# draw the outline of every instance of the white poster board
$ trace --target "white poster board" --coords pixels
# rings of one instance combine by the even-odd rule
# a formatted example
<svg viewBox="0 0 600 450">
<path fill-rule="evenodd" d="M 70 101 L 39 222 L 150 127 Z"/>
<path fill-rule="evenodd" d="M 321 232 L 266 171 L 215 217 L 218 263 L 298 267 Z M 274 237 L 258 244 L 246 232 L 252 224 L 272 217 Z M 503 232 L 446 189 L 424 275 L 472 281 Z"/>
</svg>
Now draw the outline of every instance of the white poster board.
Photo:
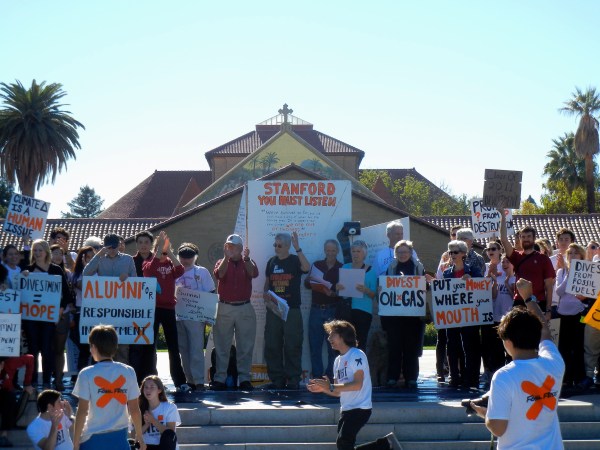
<svg viewBox="0 0 600 450">
<path fill-rule="evenodd" d="M 366 269 L 339 268 L 338 294 L 342 297 L 348 297 L 361 298 L 365 295 L 357 289 L 356 285 L 365 285 L 365 281 Z"/>
<path fill-rule="evenodd" d="M 23 320 L 41 321 L 57 323 L 59 319 L 59 312 L 62 293 L 62 277 L 58 275 L 50 275 L 46 273 L 38 272 L 31 272 L 27 276 L 19 275 L 17 279 L 18 284 L 17 287 L 20 292 L 21 304 L 21 312 Z"/>
<path fill-rule="evenodd" d="M 379 276 L 379 283 L 380 290 L 378 294 L 379 316 L 413 316 L 424 317 L 426 314 L 426 280 L 424 276 Z"/>
<path fill-rule="evenodd" d="M 156 278 L 130 277 L 123 281 L 116 277 L 110 277 L 84 276 L 82 283 L 82 303 L 80 321 L 80 343 L 87 343 L 89 333 L 94 326 L 100 324 L 106 324 L 113 325 L 118 335 L 120 344 L 154 344 L 154 324 L 156 293 Z"/>
<path fill-rule="evenodd" d="M 483 206 L 483 199 L 471 199 L 470 206 L 471 216 L 474 234 L 475 238 L 481 239 L 500 236 L 500 224 L 501 218 L 499 210 L 493 207 Z M 506 215 L 507 235 L 515 235 L 515 230 L 511 209 L 505 209 L 504 214 Z"/>
<path fill-rule="evenodd" d="M 43 238 L 47 218 L 50 205 L 50 203 L 20 194 L 14 193 L 11 199 L 6 215 L 3 227 L 4 231 L 19 237 L 29 237 L 34 240 Z"/>
<path fill-rule="evenodd" d="M 473 278 L 465 280 L 453 278 L 453 279 L 432 280 L 432 310 L 433 322 L 436 329 L 452 328 L 478 325 L 493 324 L 492 289 L 492 280 L 488 278 Z"/>
<path fill-rule="evenodd" d="M 21 326 L 21 314 L 0 314 L 0 356 L 5 357 L 18 357 L 20 354 Z"/>
<path fill-rule="evenodd" d="M 214 325 L 218 299 L 218 295 L 210 292 L 203 292 L 186 288 L 179 285 L 176 289 L 175 294 L 177 301 L 175 308 L 176 315 L 178 320 L 188 320 L 202 322 Z"/>
<path fill-rule="evenodd" d="M 367 245 L 367 257 L 365 262 L 369 265 L 373 266 L 375 263 L 375 258 L 379 252 L 385 249 L 390 252 L 388 257 L 381 261 L 387 266 L 394 258 L 393 249 L 389 249 L 389 240 L 387 237 L 386 228 L 389 222 L 386 222 L 362 228 L 361 235 L 355 238 L 364 241 Z M 403 240 L 410 240 L 410 218 L 408 217 L 395 219 L 403 224 Z"/>
<path fill-rule="evenodd" d="M 19 291 L 12 289 L 7 289 L 0 292 L 0 314 L 20 314 L 20 295 Z"/>
<path fill-rule="evenodd" d="M 566 292 L 575 295 L 582 295 L 589 298 L 597 298 L 600 290 L 600 262 L 596 262 L 580 260 L 572 260 L 570 269 L 568 274 Z"/>
</svg>

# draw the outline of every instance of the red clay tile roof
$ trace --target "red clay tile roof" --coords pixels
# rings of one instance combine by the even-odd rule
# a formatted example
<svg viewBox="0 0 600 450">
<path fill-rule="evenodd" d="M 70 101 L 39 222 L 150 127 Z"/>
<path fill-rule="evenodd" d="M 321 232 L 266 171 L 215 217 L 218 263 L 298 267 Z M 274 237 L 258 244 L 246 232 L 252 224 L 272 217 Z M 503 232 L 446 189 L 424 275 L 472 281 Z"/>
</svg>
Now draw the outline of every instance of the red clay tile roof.
<svg viewBox="0 0 600 450">
<path fill-rule="evenodd" d="M 212 171 L 156 171 L 100 214 L 100 219 L 145 218 L 169 218 L 174 214 L 184 195 L 191 198 L 198 194 L 212 183 Z M 195 194 L 190 196 L 191 190 L 199 190 Z M 195 183 L 197 189 L 193 189 Z"/>
<path fill-rule="evenodd" d="M 44 235 L 44 239 L 48 240 L 51 230 L 57 227 L 62 227 L 70 232 L 69 247 L 73 252 L 80 248 L 88 237 L 95 236 L 102 238 L 109 233 L 115 233 L 126 239 L 135 235 L 137 232 L 152 228 L 165 220 L 158 218 L 132 219 L 106 219 L 94 218 L 92 219 L 48 219 Z M 0 248 L 8 244 L 14 244 L 21 248 L 21 239 L 11 234 L 3 232 L 0 235 Z M 4 220 L 0 218 L 0 229 L 2 228 Z"/>
<path fill-rule="evenodd" d="M 551 215 L 512 215 L 516 228 L 519 229 L 527 225 L 533 226 L 536 230 L 539 237 L 543 238 L 547 238 L 554 244 L 556 240 L 556 233 L 560 228 L 565 227 L 571 229 L 574 233 L 576 237 L 576 242 L 585 245 L 591 240 L 598 240 L 600 237 L 600 214 L 555 214 Z M 420 218 L 447 230 L 448 230 L 454 225 L 463 224 L 471 228 L 472 225 L 470 216 L 425 216 Z"/>
</svg>

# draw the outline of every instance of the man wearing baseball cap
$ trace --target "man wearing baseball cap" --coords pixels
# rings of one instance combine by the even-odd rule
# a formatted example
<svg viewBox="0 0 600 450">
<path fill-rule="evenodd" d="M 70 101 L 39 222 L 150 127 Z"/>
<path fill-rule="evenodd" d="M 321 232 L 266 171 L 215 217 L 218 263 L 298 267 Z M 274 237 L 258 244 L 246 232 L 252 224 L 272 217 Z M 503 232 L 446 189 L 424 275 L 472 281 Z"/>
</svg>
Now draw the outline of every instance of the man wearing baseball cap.
<svg viewBox="0 0 600 450">
<path fill-rule="evenodd" d="M 250 252 L 248 248 L 244 248 L 242 239 L 239 235 L 233 234 L 228 236 L 224 246 L 224 257 L 215 264 L 214 275 L 218 282 L 217 289 L 219 300 L 213 334 L 216 357 L 216 372 L 213 380 L 209 386 L 214 390 L 224 390 L 233 336 L 235 335 L 239 389 L 244 390 L 252 390 L 250 371 L 256 332 L 256 317 L 254 309 L 250 301 L 252 290 L 252 279 L 258 277 L 258 269 L 255 263 L 249 256 Z"/>
</svg>

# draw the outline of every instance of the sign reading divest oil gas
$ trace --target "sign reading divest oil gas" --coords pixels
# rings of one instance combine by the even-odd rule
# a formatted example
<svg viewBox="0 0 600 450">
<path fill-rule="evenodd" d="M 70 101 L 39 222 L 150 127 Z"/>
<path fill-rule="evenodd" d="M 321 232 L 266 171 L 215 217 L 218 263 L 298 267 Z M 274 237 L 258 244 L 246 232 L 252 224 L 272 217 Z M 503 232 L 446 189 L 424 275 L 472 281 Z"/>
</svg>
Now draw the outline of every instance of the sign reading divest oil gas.
<svg viewBox="0 0 600 450">
<path fill-rule="evenodd" d="M 380 316 L 426 316 L 426 280 L 424 276 L 379 276 L 379 285 L 381 289 L 378 295 L 379 311 Z"/>
<path fill-rule="evenodd" d="M 113 325 L 118 335 L 120 344 L 152 344 L 154 339 L 154 321 L 156 297 L 156 278 L 130 277 L 123 281 L 116 277 L 89 277 L 85 276 L 82 283 L 82 302 L 80 322 L 80 329 L 81 343 L 88 343 L 88 335 L 92 328 L 98 324 Z"/>
<path fill-rule="evenodd" d="M 452 279 L 432 280 L 432 305 L 434 325 L 436 329 L 453 328 L 458 327 L 489 324 L 493 323 L 492 290 L 492 280 L 488 278 L 472 278 L 467 280 L 459 279 Z"/>
<path fill-rule="evenodd" d="M 27 275 L 19 275 L 17 279 L 17 287 L 20 293 L 21 303 L 20 311 L 24 320 L 40 321 L 57 323 L 59 319 L 59 313 L 62 291 L 62 278 L 58 275 L 51 275 L 41 272 L 32 272 Z"/>
<path fill-rule="evenodd" d="M 0 356 L 5 357 L 18 357 L 20 353 L 21 325 L 21 314 L 0 314 Z"/>
<path fill-rule="evenodd" d="M 11 199 L 7 212 L 3 227 L 4 231 L 20 237 L 29 237 L 32 239 L 38 239 L 43 238 L 44 231 L 50 203 L 37 199 L 16 193 L 14 193 Z"/>
</svg>

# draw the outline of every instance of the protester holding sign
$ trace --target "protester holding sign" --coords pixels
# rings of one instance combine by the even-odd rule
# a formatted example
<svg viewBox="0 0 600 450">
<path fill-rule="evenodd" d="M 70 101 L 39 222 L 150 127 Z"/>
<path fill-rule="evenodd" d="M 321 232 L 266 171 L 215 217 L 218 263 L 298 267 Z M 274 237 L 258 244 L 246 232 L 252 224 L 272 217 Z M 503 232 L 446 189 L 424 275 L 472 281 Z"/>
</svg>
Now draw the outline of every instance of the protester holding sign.
<svg viewBox="0 0 600 450">
<path fill-rule="evenodd" d="M 578 384 L 584 380 L 585 376 L 584 351 L 584 336 L 585 324 L 581 322 L 582 315 L 585 316 L 586 307 L 589 299 L 581 295 L 576 296 L 566 292 L 569 272 L 574 260 L 585 260 L 586 253 L 584 248 L 577 244 L 571 243 L 566 249 L 566 260 L 563 267 L 558 269 L 556 280 L 556 292 L 558 296 L 558 312 L 560 319 L 560 337 L 558 347 L 566 366 L 564 376 L 563 383 L 567 386 Z"/>
<path fill-rule="evenodd" d="M 361 269 L 365 270 L 365 277 L 364 282 L 355 286 L 358 291 L 364 294 L 362 297 L 352 297 L 352 304 L 351 319 L 350 321 L 356 330 L 358 342 L 358 348 L 365 351 L 368 337 L 369 330 L 371 326 L 373 311 L 373 306 L 377 293 L 377 279 L 378 275 L 372 266 L 365 263 L 367 255 L 367 244 L 361 240 L 355 240 L 351 245 L 351 250 L 352 262 L 343 265 L 342 268 L 355 269 Z M 337 284 L 338 293 L 345 288 L 342 284 Z"/>
<path fill-rule="evenodd" d="M 422 352 L 422 333 L 425 323 L 421 317 L 407 316 L 381 316 L 381 323 L 388 336 L 388 386 L 397 386 L 401 372 L 404 376 L 406 388 L 416 388 L 419 369 L 419 356 Z M 395 258 L 390 264 L 387 270 L 387 275 L 423 276 L 425 272 L 423 264 L 419 261 L 415 263 L 412 258 L 413 246 L 411 241 L 401 240 L 395 246 L 394 250 Z"/>
<path fill-rule="evenodd" d="M 75 293 L 75 312 L 74 314 L 75 326 L 72 330 L 71 338 L 78 348 L 79 352 L 77 363 L 77 370 L 79 371 L 89 365 L 91 355 L 90 354 L 88 342 L 82 343 L 79 334 L 79 327 L 81 315 L 82 297 L 82 288 L 83 272 L 85 267 L 94 256 L 95 254 L 93 247 L 89 246 L 84 246 L 78 251 L 73 272 L 71 276 L 71 284 Z"/>
<path fill-rule="evenodd" d="M 24 255 L 22 257 L 17 247 L 13 244 L 9 244 L 4 247 L 2 254 L 2 265 L 8 270 L 7 283 L 9 288 L 16 289 L 16 278 L 25 267 L 29 264 L 30 256 L 30 245 L 29 247 L 30 239 L 24 237 L 23 242 Z"/>
<path fill-rule="evenodd" d="M 313 378 L 320 378 L 324 375 L 328 376 L 333 381 L 333 364 L 336 354 L 327 340 L 328 339 L 322 324 L 329 322 L 334 319 L 337 308 L 341 300 L 336 291 L 336 286 L 339 281 L 339 269 L 343 266 L 337 259 L 340 249 L 338 241 L 334 239 L 328 239 L 324 245 L 325 259 L 313 263 L 311 270 L 305 281 L 305 287 L 312 290 L 312 300 L 308 328 L 311 359 L 311 369 Z M 323 360 L 322 356 L 323 340 L 327 347 L 327 368 L 323 371 Z"/>
<path fill-rule="evenodd" d="M 479 380 L 480 358 L 480 349 L 479 326 L 463 326 L 465 327 L 451 328 L 447 329 L 448 345 L 448 354 L 450 373 L 450 386 L 457 387 L 462 384 L 467 387 L 478 387 Z M 450 254 L 452 265 L 443 272 L 443 278 L 460 278 L 464 279 L 482 277 L 485 275 L 477 267 L 473 268 L 464 262 L 468 252 L 468 248 L 466 243 L 456 239 L 448 244 L 448 251 Z M 458 363 L 461 352 L 464 352 L 465 363 L 464 366 L 464 373 L 459 374 L 459 368 Z"/>
<path fill-rule="evenodd" d="M 191 390 L 204 389 L 204 341 L 206 322 L 178 319 L 176 323 L 180 356 L 187 384 Z M 204 267 L 195 264 L 199 251 L 198 247 L 191 243 L 182 243 L 178 250 L 178 259 L 185 271 L 181 277 L 177 278 L 175 282 L 176 286 L 203 292 L 215 292 L 215 287 L 214 281 L 209 271 Z"/>
<path fill-rule="evenodd" d="M 38 379 L 38 355 L 41 354 L 42 359 L 43 383 L 45 388 L 50 388 L 51 375 L 54 368 L 54 358 L 53 343 L 55 338 L 56 324 L 51 322 L 27 320 L 23 320 L 22 324 L 28 343 L 29 351 L 34 357 L 35 365 L 32 383 L 37 385 Z M 49 243 L 43 240 L 35 240 L 32 245 L 31 264 L 21 273 L 25 276 L 28 276 L 30 272 L 37 273 L 46 273 L 49 275 L 57 275 L 61 277 L 61 282 L 62 289 L 59 316 L 62 316 L 65 307 L 73 302 L 70 291 L 68 287 L 68 281 L 63 270 L 58 266 L 51 263 L 51 257 Z M 56 382 L 59 388 L 62 382 L 57 376 Z"/>
</svg>

